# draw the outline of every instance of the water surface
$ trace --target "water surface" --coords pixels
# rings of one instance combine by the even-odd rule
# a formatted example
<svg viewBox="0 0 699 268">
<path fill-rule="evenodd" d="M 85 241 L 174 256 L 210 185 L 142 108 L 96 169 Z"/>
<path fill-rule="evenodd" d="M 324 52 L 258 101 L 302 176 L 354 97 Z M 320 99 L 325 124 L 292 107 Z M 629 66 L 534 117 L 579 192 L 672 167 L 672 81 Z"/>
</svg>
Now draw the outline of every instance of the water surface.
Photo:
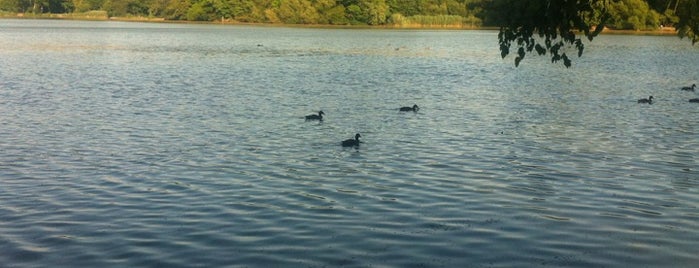
<svg viewBox="0 0 699 268">
<path fill-rule="evenodd" d="M 0 263 L 10 267 L 462 267 L 696 267 L 699 236 L 699 106 L 686 100 L 699 96 L 678 89 L 698 82 L 699 51 L 685 40 L 663 36 L 602 36 L 587 45 L 584 57 L 575 60 L 570 70 L 533 55 L 515 69 L 510 58 L 500 59 L 495 31 L 425 31 L 334 29 L 58 21 L 0 20 Z M 358 148 L 342 148 L 339 142 L 352 137 L 361 132 L 364 143 Z M 305 122 L 302 117 L 322 109 L 326 114 L 324 122 Z M 398 107 L 419 104 L 420 112 L 400 113 Z M 653 105 L 637 105 L 636 99 L 654 95 Z"/>
</svg>

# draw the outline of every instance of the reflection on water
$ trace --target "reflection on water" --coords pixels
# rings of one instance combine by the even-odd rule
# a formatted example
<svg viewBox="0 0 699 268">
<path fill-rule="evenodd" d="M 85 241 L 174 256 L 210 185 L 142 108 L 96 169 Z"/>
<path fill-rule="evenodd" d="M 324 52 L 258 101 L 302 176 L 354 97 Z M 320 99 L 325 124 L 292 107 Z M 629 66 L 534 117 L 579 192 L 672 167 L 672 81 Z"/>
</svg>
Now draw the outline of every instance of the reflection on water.
<svg viewBox="0 0 699 268">
<path fill-rule="evenodd" d="M 55 21 L 0 20 L 0 249 L 0 262 L 15 267 L 58 266 L 209 266 L 425 266 L 429 267 L 552 266 L 651 266 L 696 267 L 697 219 L 699 107 L 686 101 L 696 94 L 678 90 L 696 82 L 697 49 L 673 37 L 603 36 L 587 46 L 586 53 L 569 70 L 538 57 L 527 58 L 518 69 L 498 55 L 495 32 L 306 29 L 267 27 Z M 364 142 L 359 148 L 341 148 L 340 142 L 359 132 Z M 322 122 L 306 122 L 303 116 L 321 110 L 326 113 Z M 652 95 L 658 100 L 652 105 L 636 105 L 636 99 Z M 400 113 L 397 108 L 418 103 L 418 113 Z"/>
</svg>

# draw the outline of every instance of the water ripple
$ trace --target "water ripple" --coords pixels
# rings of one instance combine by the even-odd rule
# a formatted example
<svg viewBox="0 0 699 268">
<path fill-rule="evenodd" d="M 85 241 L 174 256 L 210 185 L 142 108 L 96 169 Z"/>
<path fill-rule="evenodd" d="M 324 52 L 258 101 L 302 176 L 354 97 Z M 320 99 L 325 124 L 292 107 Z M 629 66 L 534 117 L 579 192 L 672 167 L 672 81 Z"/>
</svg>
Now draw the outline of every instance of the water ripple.
<svg viewBox="0 0 699 268">
<path fill-rule="evenodd" d="M 306 29 L 267 27 L 56 21 L 0 20 L 0 161 L 0 263 L 16 267 L 161 266 L 165 267 L 294 266 L 319 267 L 412 266 L 435 267 L 555 266 L 584 267 L 616 266 L 691 267 L 699 261 L 695 255 L 699 217 L 697 193 L 697 110 L 677 88 L 693 81 L 673 78 L 665 66 L 673 65 L 675 73 L 692 73 L 697 57 L 673 38 L 645 36 L 605 36 L 591 44 L 572 72 L 533 57 L 517 69 L 498 57 L 495 32 Z M 339 143 L 359 132 L 365 142 L 358 148 L 342 148 Z M 304 122 L 303 116 L 321 110 L 327 112 L 324 122 Z M 658 98 L 657 104 L 640 106 L 634 100 L 651 94 Z M 422 109 L 417 113 L 401 113 L 396 108 L 417 103 Z"/>
</svg>

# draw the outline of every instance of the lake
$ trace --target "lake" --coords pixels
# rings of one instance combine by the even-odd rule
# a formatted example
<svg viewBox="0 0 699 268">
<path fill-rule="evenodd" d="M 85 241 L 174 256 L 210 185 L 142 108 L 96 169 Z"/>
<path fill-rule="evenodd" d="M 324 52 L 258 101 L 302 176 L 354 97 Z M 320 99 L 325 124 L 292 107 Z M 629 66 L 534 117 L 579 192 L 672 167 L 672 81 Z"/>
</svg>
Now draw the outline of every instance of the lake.
<svg viewBox="0 0 699 268">
<path fill-rule="evenodd" d="M 697 267 L 699 258 L 699 104 L 687 102 L 699 94 L 679 89 L 699 82 L 699 48 L 674 36 L 601 36 L 586 45 L 585 53 L 568 68 L 545 57 L 529 56 L 515 69 L 512 56 L 501 60 L 495 31 L 458 31 L 301 28 L 112 22 L 0 20 L 0 266 L 10 267 Z M 359 132 L 363 144 L 345 149 L 339 143 Z M 325 114 L 323 122 L 303 120 L 321 109 Z M 419 112 L 398 112 L 400 106 L 420 105 Z M 635 100 L 653 95 L 653 105 L 639 104 Z"/>
</svg>

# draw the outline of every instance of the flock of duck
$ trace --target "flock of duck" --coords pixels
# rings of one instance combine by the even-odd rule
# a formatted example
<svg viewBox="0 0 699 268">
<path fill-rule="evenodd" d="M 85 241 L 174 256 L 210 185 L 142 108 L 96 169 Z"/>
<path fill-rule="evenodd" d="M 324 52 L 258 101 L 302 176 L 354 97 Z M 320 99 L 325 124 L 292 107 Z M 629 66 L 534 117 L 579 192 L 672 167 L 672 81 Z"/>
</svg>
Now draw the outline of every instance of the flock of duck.
<svg viewBox="0 0 699 268">
<path fill-rule="evenodd" d="M 358 133 L 356 133 L 354 139 L 348 139 L 341 142 L 341 146 L 344 147 L 358 147 L 360 143 L 359 137 L 360 139 L 361 135 Z M 313 114 L 305 116 L 305 120 L 308 121 L 322 121 L 325 114 L 323 111 L 319 111 L 317 114 Z M 412 111 L 412 112 L 416 112 L 420 109 L 419 108 L 416 104 L 411 107 L 407 106 L 399 108 L 399 111 L 403 112 L 407 112 Z"/>
<path fill-rule="evenodd" d="M 341 147 L 358 147 L 360 143 L 360 138 L 361 136 L 358 132 L 353 139 L 347 139 L 341 142 Z M 322 121 L 325 114 L 323 111 L 319 111 L 317 114 L 313 114 L 305 116 L 305 121 Z M 412 106 L 407 106 L 399 108 L 399 111 L 404 112 L 416 112 L 420 109 L 416 104 Z M 636 102 L 640 103 L 653 104 L 653 96 L 650 96 L 647 98 L 640 99 Z M 697 84 L 693 84 L 690 86 L 681 88 L 682 91 L 690 91 L 694 92 Z M 699 98 L 694 98 L 689 100 L 688 102 L 699 103 Z"/>
<path fill-rule="evenodd" d="M 653 96 L 650 96 L 647 98 L 640 99 L 636 102 L 640 103 L 644 103 L 651 104 L 653 103 Z M 696 87 L 696 84 L 692 84 L 691 86 L 687 87 L 682 87 L 681 90 L 684 91 L 690 91 L 694 92 Z M 699 98 L 693 98 L 688 101 L 694 103 L 699 103 Z"/>
<path fill-rule="evenodd" d="M 359 139 L 361 136 L 358 132 L 353 139 L 348 139 L 341 142 L 341 147 L 358 147 L 360 143 L 361 143 Z M 313 114 L 305 116 L 305 121 L 322 121 L 325 114 L 323 111 L 319 111 L 317 114 Z M 416 104 L 411 107 L 407 106 L 399 108 L 399 111 L 404 112 L 416 112 L 420 109 Z M 640 103 L 653 104 L 653 96 L 650 96 L 647 98 L 640 99 L 636 102 Z M 693 84 L 690 86 L 681 88 L 682 91 L 690 91 L 694 92 L 697 84 Z M 689 100 L 689 102 L 699 103 L 699 98 L 694 98 Z"/>
</svg>

